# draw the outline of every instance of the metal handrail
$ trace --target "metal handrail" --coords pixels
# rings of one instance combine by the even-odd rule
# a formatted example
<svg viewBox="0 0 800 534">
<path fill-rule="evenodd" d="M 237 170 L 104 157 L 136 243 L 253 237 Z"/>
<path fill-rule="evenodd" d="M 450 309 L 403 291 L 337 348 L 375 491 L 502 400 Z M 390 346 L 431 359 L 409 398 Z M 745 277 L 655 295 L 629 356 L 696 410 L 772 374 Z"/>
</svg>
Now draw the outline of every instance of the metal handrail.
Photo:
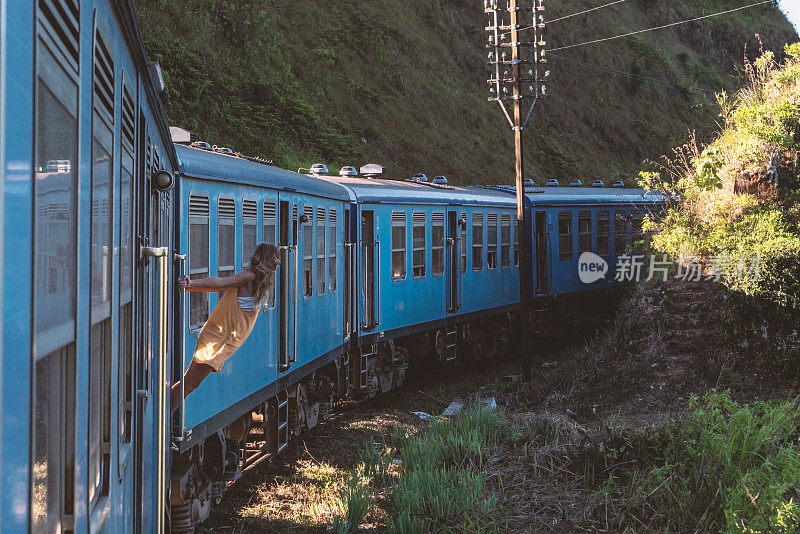
<svg viewBox="0 0 800 534">
<path fill-rule="evenodd" d="M 159 534 L 163 533 L 165 521 L 164 514 L 164 508 L 166 504 L 166 434 L 167 423 L 166 402 L 166 363 L 168 348 L 168 320 L 167 316 L 168 300 L 167 288 L 168 282 L 167 261 L 170 251 L 168 247 L 142 247 L 140 253 L 142 258 L 149 258 L 154 257 L 158 259 L 158 307 L 159 323 L 157 381 L 158 386 L 157 417 L 157 503 L 156 520 L 157 530 Z"/>
<path fill-rule="evenodd" d="M 185 381 L 183 376 L 186 370 L 186 365 L 185 361 L 186 353 L 186 332 L 189 326 L 188 309 L 187 303 L 189 296 L 189 292 L 184 289 L 181 295 L 181 352 L 180 359 L 181 363 L 180 374 L 180 420 L 179 427 L 180 435 L 175 437 L 175 441 L 182 442 L 185 430 Z M 186 266 L 187 254 L 174 254 L 173 260 L 180 262 L 180 277 L 186 277 Z"/>
<path fill-rule="evenodd" d="M 375 318 L 375 325 L 376 329 L 381 323 L 381 311 L 382 307 L 381 304 L 382 292 L 381 279 L 382 281 L 381 272 L 381 266 L 380 241 L 376 239 L 374 252 L 375 256 L 375 267 L 376 275 L 373 281 L 374 286 L 374 290 L 377 295 L 375 306 L 373 314 Z"/>
<path fill-rule="evenodd" d="M 293 286 L 293 351 L 291 359 L 291 363 L 296 363 L 297 359 L 297 335 L 298 301 L 298 290 L 299 269 L 298 246 L 295 244 L 290 247 L 294 253 L 294 278 L 292 288 Z"/>
</svg>

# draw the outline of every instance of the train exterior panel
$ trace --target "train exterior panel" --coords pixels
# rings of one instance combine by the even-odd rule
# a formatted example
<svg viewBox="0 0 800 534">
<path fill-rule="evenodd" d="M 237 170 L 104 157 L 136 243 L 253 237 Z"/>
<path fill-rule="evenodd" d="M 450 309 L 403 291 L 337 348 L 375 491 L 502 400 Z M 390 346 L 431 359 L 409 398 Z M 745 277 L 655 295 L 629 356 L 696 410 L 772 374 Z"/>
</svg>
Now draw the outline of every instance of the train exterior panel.
<svg viewBox="0 0 800 534">
<path fill-rule="evenodd" d="M 0 109 L 2 155 L 3 289 L 0 462 L 0 525 L 7 532 L 42 531 L 134 532 L 155 530 L 163 510 L 162 478 L 168 434 L 159 406 L 165 395 L 158 383 L 172 330 L 160 304 L 168 304 L 170 277 L 155 255 L 171 249 L 173 212 L 171 193 L 154 188 L 151 177 L 160 170 L 173 171 L 176 162 L 159 101 L 159 89 L 142 49 L 132 5 L 128 1 L 44 0 L 37 2 L 9 0 L 0 11 L 2 75 Z M 148 254 L 139 256 L 141 244 Z"/>
<path fill-rule="evenodd" d="M 657 216 L 663 207 L 663 195 L 638 189 L 586 188 L 548 188 L 526 193 L 532 225 L 533 275 L 533 290 L 536 297 L 564 297 L 613 288 L 621 284 L 617 276 L 617 266 L 621 256 L 630 256 L 634 251 L 634 245 L 643 238 L 642 224 L 645 217 Z M 580 279 L 581 258 L 584 253 L 591 253 L 600 257 L 607 267 L 605 277 L 587 284 Z"/>
<path fill-rule="evenodd" d="M 190 277 L 229 276 L 244 269 L 257 243 L 266 242 L 282 246 L 284 257 L 277 273 L 273 292 L 260 314 L 252 334 L 219 373 L 213 373 L 185 403 L 183 447 L 189 447 L 241 416 L 273 394 L 279 381 L 299 369 L 309 369 L 342 354 L 344 342 L 344 226 L 347 192 L 339 186 L 231 156 L 178 145 L 177 150 L 180 161 L 182 215 L 179 231 L 182 253 L 186 254 L 186 272 Z M 221 296 L 216 294 L 191 293 L 183 296 L 186 315 L 181 327 L 186 337 L 181 360 L 176 367 L 186 369 L 190 363 L 201 327 Z"/>
</svg>

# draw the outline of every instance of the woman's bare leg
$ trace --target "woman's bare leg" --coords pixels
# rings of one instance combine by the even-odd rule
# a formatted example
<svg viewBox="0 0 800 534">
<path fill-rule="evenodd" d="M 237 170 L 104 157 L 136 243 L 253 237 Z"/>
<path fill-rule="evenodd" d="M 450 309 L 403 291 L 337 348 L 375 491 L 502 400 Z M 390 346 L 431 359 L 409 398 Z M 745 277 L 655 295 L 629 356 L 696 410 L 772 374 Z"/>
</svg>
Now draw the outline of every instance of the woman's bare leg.
<svg viewBox="0 0 800 534">
<path fill-rule="evenodd" d="M 184 398 L 196 389 L 214 369 L 209 365 L 192 361 L 183 378 L 184 384 Z M 180 384 L 179 382 L 172 385 L 171 392 L 171 414 L 177 409 L 180 403 Z"/>
</svg>

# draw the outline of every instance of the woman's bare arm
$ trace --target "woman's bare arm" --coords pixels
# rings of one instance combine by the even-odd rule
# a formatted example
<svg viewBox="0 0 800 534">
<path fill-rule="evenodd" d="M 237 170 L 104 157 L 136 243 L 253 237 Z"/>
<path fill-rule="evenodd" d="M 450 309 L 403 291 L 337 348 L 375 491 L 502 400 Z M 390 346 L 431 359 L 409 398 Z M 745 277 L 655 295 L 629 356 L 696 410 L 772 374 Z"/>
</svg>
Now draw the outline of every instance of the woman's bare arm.
<svg viewBox="0 0 800 534">
<path fill-rule="evenodd" d="M 181 278 L 178 282 L 179 286 L 187 291 L 196 292 L 214 292 L 221 291 L 236 286 L 240 286 L 249 283 L 255 279 L 255 274 L 249 270 L 245 270 L 230 277 L 216 277 L 197 279 Z"/>
</svg>

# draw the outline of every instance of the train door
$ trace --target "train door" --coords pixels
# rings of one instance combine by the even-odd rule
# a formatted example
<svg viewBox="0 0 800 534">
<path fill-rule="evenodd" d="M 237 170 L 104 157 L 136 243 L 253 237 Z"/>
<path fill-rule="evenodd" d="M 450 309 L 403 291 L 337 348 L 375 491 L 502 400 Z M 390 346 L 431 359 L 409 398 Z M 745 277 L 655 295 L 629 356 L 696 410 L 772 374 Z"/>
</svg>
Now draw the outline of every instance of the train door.
<svg viewBox="0 0 800 534">
<path fill-rule="evenodd" d="M 140 131 L 138 183 L 136 189 L 138 212 L 136 219 L 136 232 L 138 237 L 139 259 L 136 263 L 134 301 L 134 372 L 136 385 L 134 454 L 135 500 L 135 531 L 159 532 L 163 530 L 165 519 L 168 437 L 167 375 L 172 333 L 169 320 L 172 253 L 172 229 L 171 222 L 172 198 L 170 193 L 157 191 L 152 187 L 150 178 L 154 169 L 159 167 L 152 143 L 146 133 L 142 115 Z"/>
<path fill-rule="evenodd" d="M 354 275 L 356 272 L 356 256 L 355 249 L 357 240 L 351 236 L 351 209 L 344 209 L 344 238 L 343 242 L 344 256 L 344 267 L 343 271 L 344 293 L 343 297 L 344 311 L 344 337 L 349 339 L 355 328 L 355 321 L 356 315 L 355 304 L 357 300 L 354 295 L 354 289 L 356 285 L 353 280 Z"/>
<path fill-rule="evenodd" d="M 278 273 L 279 281 L 278 285 L 279 291 L 278 305 L 279 309 L 279 331 L 280 335 L 279 358 L 279 373 L 286 373 L 296 360 L 297 340 L 297 312 L 298 260 L 297 256 L 298 224 L 298 205 L 296 200 L 285 200 L 281 199 L 279 215 L 279 243 L 281 254 L 281 263 Z"/>
<path fill-rule="evenodd" d="M 364 324 L 361 326 L 366 330 L 371 330 L 378 326 L 376 308 L 376 253 L 375 226 L 375 218 L 373 210 L 363 210 L 361 220 L 362 257 L 363 271 L 363 293 L 365 301 L 364 312 Z"/>
<path fill-rule="evenodd" d="M 536 293 L 541 294 L 548 292 L 549 282 L 547 274 L 548 258 L 548 241 L 546 211 L 535 211 L 534 227 L 535 245 L 536 249 L 535 258 Z"/>
<path fill-rule="evenodd" d="M 461 306 L 461 293 L 460 258 L 461 254 L 460 250 L 463 245 L 460 235 L 460 222 L 458 217 L 458 213 L 454 210 L 448 210 L 447 229 L 447 236 L 446 240 L 447 248 L 446 260 L 447 292 L 447 309 L 448 313 L 456 313 Z"/>
</svg>

